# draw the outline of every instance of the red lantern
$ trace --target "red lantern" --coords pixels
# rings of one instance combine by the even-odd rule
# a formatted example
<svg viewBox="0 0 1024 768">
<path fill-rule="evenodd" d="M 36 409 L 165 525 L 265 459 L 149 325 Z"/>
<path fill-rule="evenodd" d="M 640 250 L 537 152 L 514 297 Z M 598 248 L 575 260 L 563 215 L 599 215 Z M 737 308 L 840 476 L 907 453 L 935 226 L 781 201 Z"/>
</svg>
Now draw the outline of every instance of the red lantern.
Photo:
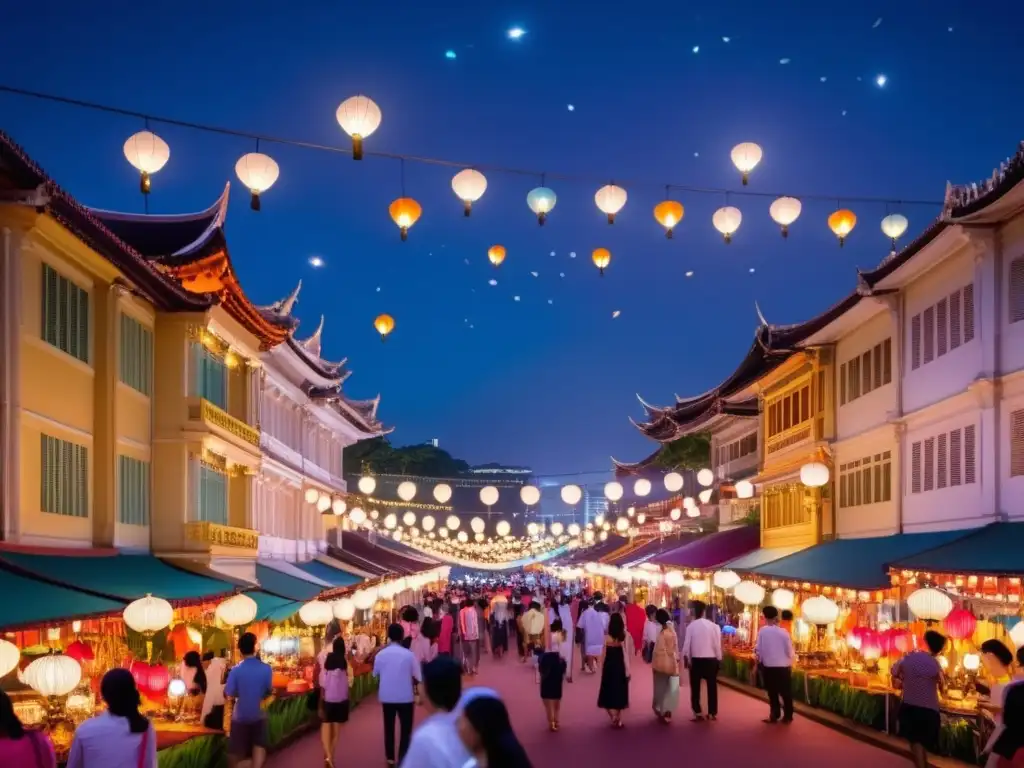
<svg viewBox="0 0 1024 768">
<path fill-rule="evenodd" d="M 883 653 L 883 648 L 881 635 L 877 632 L 869 628 L 864 630 L 861 636 L 861 644 L 860 653 L 866 659 L 877 659 L 881 657 Z"/>
<path fill-rule="evenodd" d="M 94 661 L 94 653 L 91 647 L 86 643 L 76 640 L 67 646 L 64 651 L 64 655 L 71 657 L 81 664 L 90 661 Z"/>
<path fill-rule="evenodd" d="M 977 622 L 975 618 L 971 612 L 963 608 L 955 608 L 946 618 L 943 622 L 944 629 L 949 637 L 956 640 L 961 640 L 969 638 L 974 634 Z"/>
<path fill-rule="evenodd" d="M 889 648 L 888 653 L 892 656 L 900 656 L 913 650 L 915 646 L 914 637 L 908 629 L 902 628 L 890 628 Z"/>
<path fill-rule="evenodd" d="M 148 683 L 148 692 L 154 696 L 159 696 L 165 693 L 168 687 L 170 680 L 170 676 L 167 667 L 160 665 L 152 665 L 149 670 Z"/>
</svg>

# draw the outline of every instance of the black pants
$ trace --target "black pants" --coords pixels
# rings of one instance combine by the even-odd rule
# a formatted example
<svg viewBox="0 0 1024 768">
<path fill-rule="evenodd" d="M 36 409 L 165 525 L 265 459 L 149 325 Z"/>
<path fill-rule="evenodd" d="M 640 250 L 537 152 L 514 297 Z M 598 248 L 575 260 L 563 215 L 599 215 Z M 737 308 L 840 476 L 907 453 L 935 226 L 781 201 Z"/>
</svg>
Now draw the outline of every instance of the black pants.
<svg viewBox="0 0 1024 768">
<path fill-rule="evenodd" d="M 764 686 L 767 693 L 770 710 L 770 720 L 777 721 L 782 717 L 787 720 L 791 720 L 793 716 L 792 676 L 790 667 L 762 667 L 761 670 Z"/>
<path fill-rule="evenodd" d="M 414 703 L 382 703 L 384 722 L 385 756 L 389 764 L 395 764 L 395 721 L 397 716 L 400 731 L 399 738 L 398 763 L 403 760 L 409 747 L 413 727 Z"/>
<path fill-rule="evenodd" d="M 701 715 L 701 680 L 705 681 L 707 687 L 708 715 L 717 716 L 718 703 L 717 698 L 717 675 L 720 662 L 714 658 L 693 658 L 690 662 L 689 678 L 691 689 L 691 705 L 694 715 Z"/>
</svg>

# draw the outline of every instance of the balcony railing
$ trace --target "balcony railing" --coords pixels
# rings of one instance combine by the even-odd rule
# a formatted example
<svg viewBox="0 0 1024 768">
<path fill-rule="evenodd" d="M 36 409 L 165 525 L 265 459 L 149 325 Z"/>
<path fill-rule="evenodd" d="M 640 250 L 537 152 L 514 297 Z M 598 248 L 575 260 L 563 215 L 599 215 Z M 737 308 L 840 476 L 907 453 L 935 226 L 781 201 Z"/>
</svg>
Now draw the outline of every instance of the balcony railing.
<svg viewBox="0 0 1024 768">
<path fill-rule="evenodd" d="M 765 439 L 764 452 L 766 457 L 776 452 L 783 450 L 801 442 L 811 440 L 813 436 L 813 420 L 809 419 L 797 425 L 769 437 Z"/>
<path fill-rule="evenodd" d="M 258 429 L 231 415 L 206 399 L 196 398 L 189 403 L 188 414 L 190 421 L 199 421 L 222 430 L 235 437 L 255 447 L 260 447 L 260 434 Z"/>
<path fill-rule="evenodd" d="M 233 527 L 210 522 L 200 521 L 186 523 L 186 537 L 189 541 L 204 545 L 242 549 L 256 551 L 259 546 L 259 533 L 254 530 Z"/>
<path fill-rule="evenodd" d="M 750 514 L 759 505 L 759 499 L 753 498 L 748 499 L 731 499 L 719 501 L 718 508 L 719 526 L 737 525 L 747 518 Z"/>
</svg>

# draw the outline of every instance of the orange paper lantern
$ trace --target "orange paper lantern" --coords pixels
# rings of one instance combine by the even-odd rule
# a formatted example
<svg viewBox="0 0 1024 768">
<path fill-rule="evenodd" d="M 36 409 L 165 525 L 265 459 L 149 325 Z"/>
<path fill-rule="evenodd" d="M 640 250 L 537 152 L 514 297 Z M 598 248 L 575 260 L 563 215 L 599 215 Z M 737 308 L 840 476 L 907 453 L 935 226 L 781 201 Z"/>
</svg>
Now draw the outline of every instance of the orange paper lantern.
<svg viewBox="0 0 1024 768">
<path fill-rule="evenodd" d="M 495 245 L 488 249 L 488 260 L 496 267 L 500 266 L 506 258 L 506 248 L 501 245 Z"/>
<path fill-rule="evenodd" d="M 381 314 L 374 320 L 374 327 L 381 336 L 382 342 L 393 331 L 395 324 L 394 318 L 387 314 Z"/>
<path fill-rule="evenodd" d="M 407 240 L 408 231 L 418 220 L 422 213 L 422 209 L 419 203 L 413 199 L 402 197 L 393 201 L 389 207 L 389 212 L 391 217 L 400 230 L 402 242 Z"/>
<path fill-rule="evenodd" d="M 603 276 L 604 270 L 610 263 L 611 259 L 611 255 L 609 250 L 604 248 L 596 248 L 592 254 L 592 260 L 595 266 L 599 269 L 599 273 Z"/>
<path fill-rule="evenodd" d="M 654 217 L 666 230 L 666 238 L 672 238 L 674 227 L 682 221 L 684 214 L 684 208 L 681 203 L 671 200 L 665 200 L 654 207 Z"/>
<path fill-rule="evenodd" d="M 857 220 L 855 215 L 852 211 L 845 209 L 840 209 L 831 214 L 828 219 L 828 226 L 838 238 L 840 246 L 842 247 L 846 238 L 855 226 Z"/>
</svg>

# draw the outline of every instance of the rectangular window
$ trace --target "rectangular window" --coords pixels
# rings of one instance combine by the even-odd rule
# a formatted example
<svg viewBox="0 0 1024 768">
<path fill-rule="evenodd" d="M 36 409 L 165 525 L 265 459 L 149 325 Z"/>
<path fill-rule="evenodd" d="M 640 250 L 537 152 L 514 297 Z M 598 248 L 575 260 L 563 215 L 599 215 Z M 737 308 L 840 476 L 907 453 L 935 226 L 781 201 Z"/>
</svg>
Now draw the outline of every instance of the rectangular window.
<svg viewBox="0 0 1024 768">
<path fill-rule="evenodd" d="M 149 524 L 150 516 L 150 464 L 124 455 L 118 455 L 117 471 L 118 477 L 118 523 L 143 526 Z"/>
<path fill-rule="evenodd" d="M 89 293 L 45 263 L 42 268 L 41 327 L 43 340 L 71 356 L 85 363 L 90 363 L 90 316 Z"/>
<path fill-rule="evenodd" d="M 934 486 L 934 456 L 935 438 L 927 438 L 924 442 L 924 481 L 923 490 L 927 492 L 933 490 Z"/>
<path fill-rule="evenodd" d="M 810 417 L 810 405 L 809 401 L 810 395 L 810 386 L 804 386 L 799 393 L 800 397 L 801 423 L 807 421 Z"/>
<path fill-rule="evenodd" d="M 88 463 L 88 449 L 84 446 L 42 434 L 41 439 L 41 496 L 40 507 L 43 512 L 81 518 L 88 517 L 88 480 L 89 476 Z"/>
<path fill-rule="evenodd" d="M 862 354 L 862 393 L 866 394 L 870 392 L 872 388 L 872 366 L 871 368 L 872 359 L 871 352 L 868 351 Z"/>
<path fill-rule="evenodd" d="M 873 470 L 873 497 L 876 502 L 883 500 L 882 481 L 882 464 L 880 455 L 876 455 Z"/>
<path fill-rule="evenodd" d="M 941 489 L 947 487 L 947 443 L 948 435 L 945 433 L 938 435 L 937 456 L 937 488 Z"/>
<path fill-rule="evenodd" d="M 1024 476 L 1024 409 L 1010 413 L 1010 477 Z M 1021 259 L 1022 264 L 1024 264 L 1024 259 Z"/>
<path fill-rule="evenodd" d="M 857 399 L 860 395 L 860 356 L 852 359 L 849 363 L 850 379 L 849 383 L 850 395 L 851 400 Z"/>
<path fill-rule="evenodd" d="M 911 493 L 921 493 L 921 444 L 919 441 L 912 444 L 911 455 Z"/>
<path fill-rule="evenodd" d="M 1019 257 L 1012 261 L 1009 267 L 1008 282 L 1008 301 L 1009 323 L 1012 324 L 1017 322 L 1024 321 L 1024 257 Z"/>
<path fill-rule="evenodd" d="M 974 286 L 972 282 L 963 288 L 963 343 L 966 344 L 973 340 L 975 334 L 974 319 Z"/>
<path fill-rule="evenodd" d="M 936 308 L 937 322 L 937 356 L 941 356 L 945 354 L 947 350 L 948 324 L 947 303 L 947 299 L 943 298 L 938 303 Z"/>
<path fill-rule="evenodd" d="M 911 322 L 911 368 L 916 369 L 920 367 L 921 363 L 921 314 L 913 316 Z"/>
<path fill-rule="evenodd" d="M 227 411 L 228 403 L 228 379 L 229 371 L 222 359 L 198 342 L 192 341 L 191 348 L 193 387 L 193 394 L 207 400 L 222 409 Z"/>
<path fill-rule="evenodd" d="M 962 344 L 961 317 L 961 291 L 957 290 L 952 293 L 949 298 L 950 330 L 950 350 L 958 348 Z"/>
<path fill-rule="evenodd" d="M 825 373 L 823 370 L 819 370 L 817 377 L 817 412 L 821 415 L 825 409 Z"/>
<path fill-rule="evenodd" d="M 976 479 L 975 473 L 976 467 L 976 454 L 975 425 L 967 425 L 964 429 L 964 484 L 973 484 Z"/>
<path fill-rule="evenodd" d="M 954 429 L 949 433 L 950 437 L 950 454 L 949 459 L 950 479 L 949 486 L 960 486 L 962 483 L 962 433 L 961 429 Z"/>
<path fill-rule="evenodd" d="M 199 464 L 199 473 L 197 511 L 198 520 L 226 525 L 228 518 L 228 476 L 205 464 Z"/>
<path fill-rule="evenodd" d="M 840 496 L 839 503 L 840 507 L 844 507 L 848 506 L 847 501 L 847 493 L 848 477 L 846 473 L 847 465 L 840 465 Z"/>
<path fill-rule="evenodd" d="M 882 360 L 883 348 L 882 344 L 877 344 L 873 349 L 873 371 L 874 377 L 873 388 L 877 389 L 882 386 L 882 380 L 883 376 L 882 369 Z"/>
<path fill-rule="evenodd" d="M 891 465 L 891 452 L 883 452 L 883 457 L 882 472 L 883 476 L 882 481 L 882 501 L 887 502 L 891 500 L 891 482 L 892 478 Z"/>
<path fill-rule="evenodd" d="M 847 391 L 846 372 L 847 364 L 845 363 L 840 366 L 839 380 L 840 386 L 840 405 L 845 405 L 847 401 Z"/>
<path fill-rule="evenodd" d="M 139 392 L 148 396 L 152 394 L 153 374 L 153 332 L 148 328 L 130 316 L 121 313 L 120 332 L 120 361 L 119 371 L 120 381 Z"/>
<path fill-rule="evenodd" d="M 923 311 L 923 363 L 928 365 L 934 358 L 935 326 L 934 319 L 934 307 L 929 307 Z"/>
<path fill-rule="evenodd" d="M 889 384 L 892 380 L 892 358 L 891 339 L 886 339 L 883 344 L 883 384 Z"/>
</svg>

